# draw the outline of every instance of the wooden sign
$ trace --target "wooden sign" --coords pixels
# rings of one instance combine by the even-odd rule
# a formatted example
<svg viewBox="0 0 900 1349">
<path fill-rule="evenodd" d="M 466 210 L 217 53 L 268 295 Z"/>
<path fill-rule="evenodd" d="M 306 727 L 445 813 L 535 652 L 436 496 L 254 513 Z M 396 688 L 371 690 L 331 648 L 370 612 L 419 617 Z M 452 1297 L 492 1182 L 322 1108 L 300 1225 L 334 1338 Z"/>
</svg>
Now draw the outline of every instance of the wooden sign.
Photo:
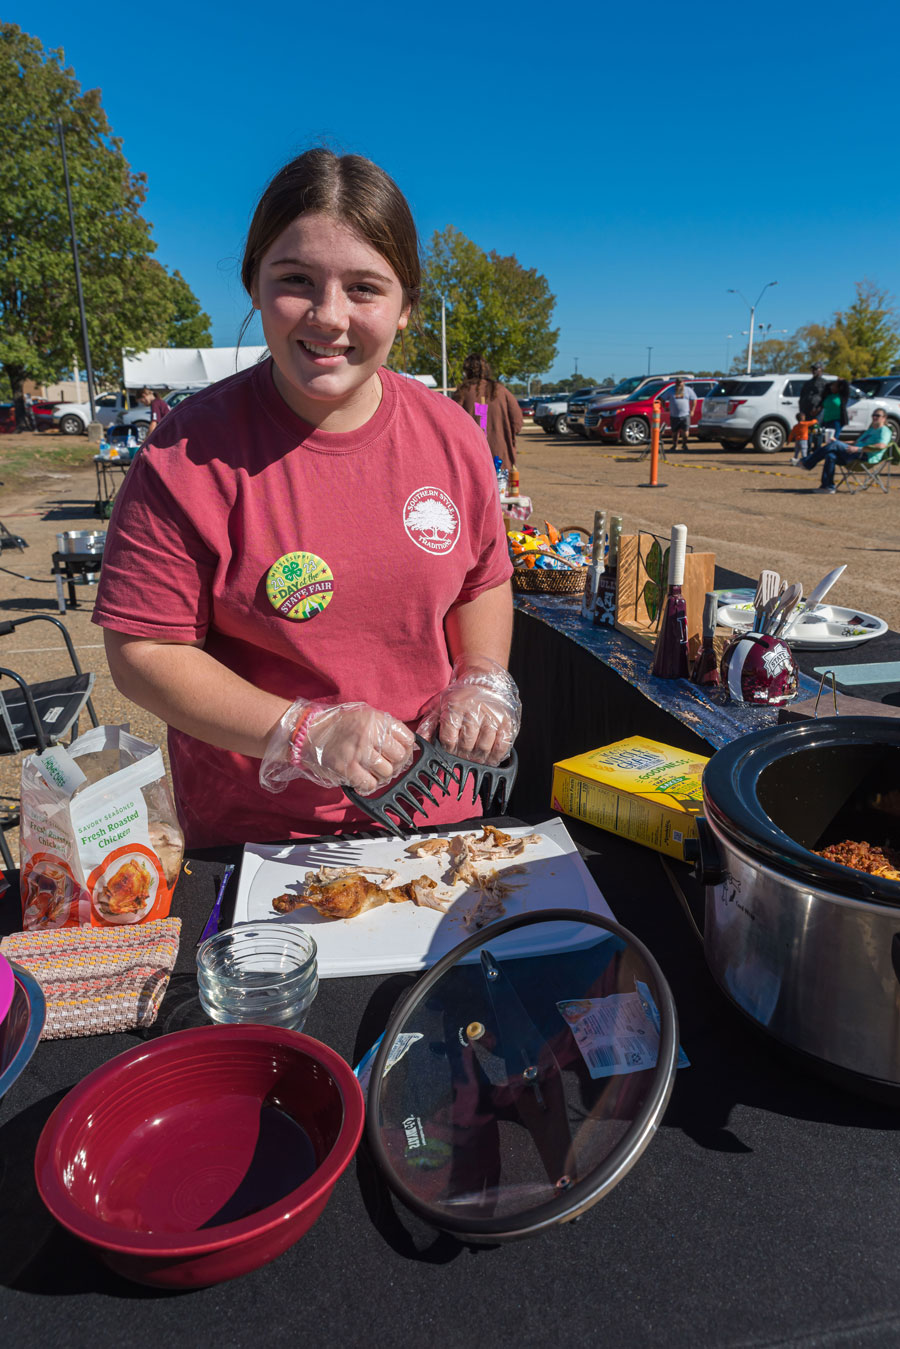
<svg viewBox="0 0 900 1349">
<path fill-rule="evenodd" d="M 617 610 L 616 627 L 649 650 L 653 649 L 658 631 L 668 583 L 668 560 L 669 540 L 642 531 L 636 535 L 624 535 L 620 538 L 617 577 Z M 715 554 L 687 551 L 685 558 L 683 593 L 686 601 L 689 650 L 695 653 L 702 631 L 702 621 L 706 592 L 715 589 Z"/>
</svg>

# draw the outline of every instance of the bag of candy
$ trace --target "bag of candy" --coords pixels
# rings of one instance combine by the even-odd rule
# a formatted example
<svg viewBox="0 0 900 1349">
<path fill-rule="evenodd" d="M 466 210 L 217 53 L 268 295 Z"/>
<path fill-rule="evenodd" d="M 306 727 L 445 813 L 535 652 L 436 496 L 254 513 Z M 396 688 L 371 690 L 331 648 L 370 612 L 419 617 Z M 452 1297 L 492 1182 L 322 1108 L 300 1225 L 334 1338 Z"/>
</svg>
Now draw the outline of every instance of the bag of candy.
<svg viewBox="0 0 900 1349">
<path fill-rule="evenodd" d="M 21 887 L 24 929 L 57 928 L 88 924 L 99 926 L 137 923 L 167 917 L 183 854 L 183 841 L 160 750 L 122 728 L 101 726 L 88 731 L 68 747 L 58 745 L 23 761 L 20 815 Z"/>
</svg>

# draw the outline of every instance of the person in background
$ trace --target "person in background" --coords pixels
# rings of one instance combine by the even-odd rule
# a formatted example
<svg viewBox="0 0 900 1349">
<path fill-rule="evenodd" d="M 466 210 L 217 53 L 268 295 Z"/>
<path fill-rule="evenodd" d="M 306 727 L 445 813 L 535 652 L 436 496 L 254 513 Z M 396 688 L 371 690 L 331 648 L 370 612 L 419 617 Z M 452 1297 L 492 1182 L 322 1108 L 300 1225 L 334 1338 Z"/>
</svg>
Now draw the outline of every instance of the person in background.
<svg viewBox="0 0 900 1349">
<path fill-rule="evenodd" d="M 792 466 L 798 465 L 808 456 L 809 438 L 817 424 L 815 420 L 810 421 L 803 418 L 802 414 L 798 412 L 795 425 L 787 439 L 795 446 L 791 461 Z"/>
<path fill-rule="evenodd" d="M 508 475 L 516 463 L 516 437 L 522 427 L 524 419 L 517 400 L 501 382 L 494 379 L 490 365 L 482 355 L 471 354 L 465 358 L 463 369 L 464 379 L 452 395 L 453 399 L 481 424 L 486 433 L 492 456 L 499 458 Z M 481 421 L 482 415 L 475 410 L 476 403 L 487 407 L 486 426 Z"/>
<path fill-rule="evenodd" d="M 846 379 L 839 379 L 826 386 L 826 391 L 819 420 L 820 426 L 823 432 L 830 432 L 836 440 L 850 419 L 847 406 L 850 396 L 850 385 Z M 825 439 L 831 439 L 830 435 Z"/>
<path fill-rule="evenodd" d="M 819 420 L 827 386 L 823 376 L 823 367 L 821 363 L 817 362 L 811 366 L 811 379 L 804 384 L 800 392 L 799 401 L 799 411 L 804 420 Z"/>
<path fill-rule="evenodd" d="M 682 446 L 685 451 L 688 447 L 688 436 L 690 428 L 692 412 L 698 398 L 691 387 L 686 385 L 682 379 L 677 379 L 673 388 L 660 400 L 668 407 L 672 434 L 672 450 L 676 450 L 679 434 L 682 438 Z"/>
<path fill-rule="evenodd" d="M 809 471 L 819 462 L 824 462 L 819 492 L 831 494 L 835 493 L 834 476 L 836 464 L 846 465 L 863 460 L 868 464 L 875 464 L 882 459 L 892 439 L 891 430 L 887 423 L 886 412 L 876 407 L 872 414 L 871 426 L 860 436 L 854 448 L 836 438 L 824 443 L 803 461 L 803 467 Z"/>
<path fill-rule="evenodd" d="M 168 405 L 164 400 L 153 393 L 150 389 L 145 387 L 140 394 L 140 401 L 150 408 L 151 420 L 147 432 L 147 437 L 153 434 L 159 424 L 170 410 Z"/>
</svg>

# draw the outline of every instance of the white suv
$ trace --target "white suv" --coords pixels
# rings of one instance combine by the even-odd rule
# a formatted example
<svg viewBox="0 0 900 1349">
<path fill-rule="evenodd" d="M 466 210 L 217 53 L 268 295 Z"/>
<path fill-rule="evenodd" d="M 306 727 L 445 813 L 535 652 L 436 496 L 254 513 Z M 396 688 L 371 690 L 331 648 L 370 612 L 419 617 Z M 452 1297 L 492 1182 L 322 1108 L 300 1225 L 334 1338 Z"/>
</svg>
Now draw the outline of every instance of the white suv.
<svg viewBox="0 0 900 1349">
<path fill-rule="evenodd" d="M 812 377 L 808 374 L 790 373 L 729 377 L 721 380 L 704 401 L 697 435 L 700 440 L 717 441 L 725 448 L 742 448 L 751 442 L 756 450 L 765 453 L 775 453 L 786 447 L 788 434 L 796 422 L 801 388 Z M 870 425 L 872 412 L 876 406 L 884 409 L 894 438 L 900 440 L 900 401 L 896 398 L 870 398 L 851 385 L 851 398 L 848 402 L 849 423 L 842 432 L 852 440 Z M 824 375 L 827 383 L 835 376 Z"/>
</svg>

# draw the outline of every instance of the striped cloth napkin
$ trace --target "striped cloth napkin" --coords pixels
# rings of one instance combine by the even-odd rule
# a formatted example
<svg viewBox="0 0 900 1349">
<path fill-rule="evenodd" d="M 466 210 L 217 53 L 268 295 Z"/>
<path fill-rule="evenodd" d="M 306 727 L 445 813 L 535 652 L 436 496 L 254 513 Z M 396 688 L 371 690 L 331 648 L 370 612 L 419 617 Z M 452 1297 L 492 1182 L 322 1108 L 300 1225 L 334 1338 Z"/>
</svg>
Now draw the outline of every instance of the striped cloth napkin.
<svg viewBox="0 0 900 1349">
<path fill-rule="evenodd" d="M 41 1039 L 69 1038 L 151 1026 L 155 1020 L 177 958 L 182 920 L 171 917 L 142 924 L 103 928 L 87 926 L 13 933 L 0 941 L 0 952 L 25 967 L 38 981 L 46 998 L 47 1014 Z"/>
</svg>

